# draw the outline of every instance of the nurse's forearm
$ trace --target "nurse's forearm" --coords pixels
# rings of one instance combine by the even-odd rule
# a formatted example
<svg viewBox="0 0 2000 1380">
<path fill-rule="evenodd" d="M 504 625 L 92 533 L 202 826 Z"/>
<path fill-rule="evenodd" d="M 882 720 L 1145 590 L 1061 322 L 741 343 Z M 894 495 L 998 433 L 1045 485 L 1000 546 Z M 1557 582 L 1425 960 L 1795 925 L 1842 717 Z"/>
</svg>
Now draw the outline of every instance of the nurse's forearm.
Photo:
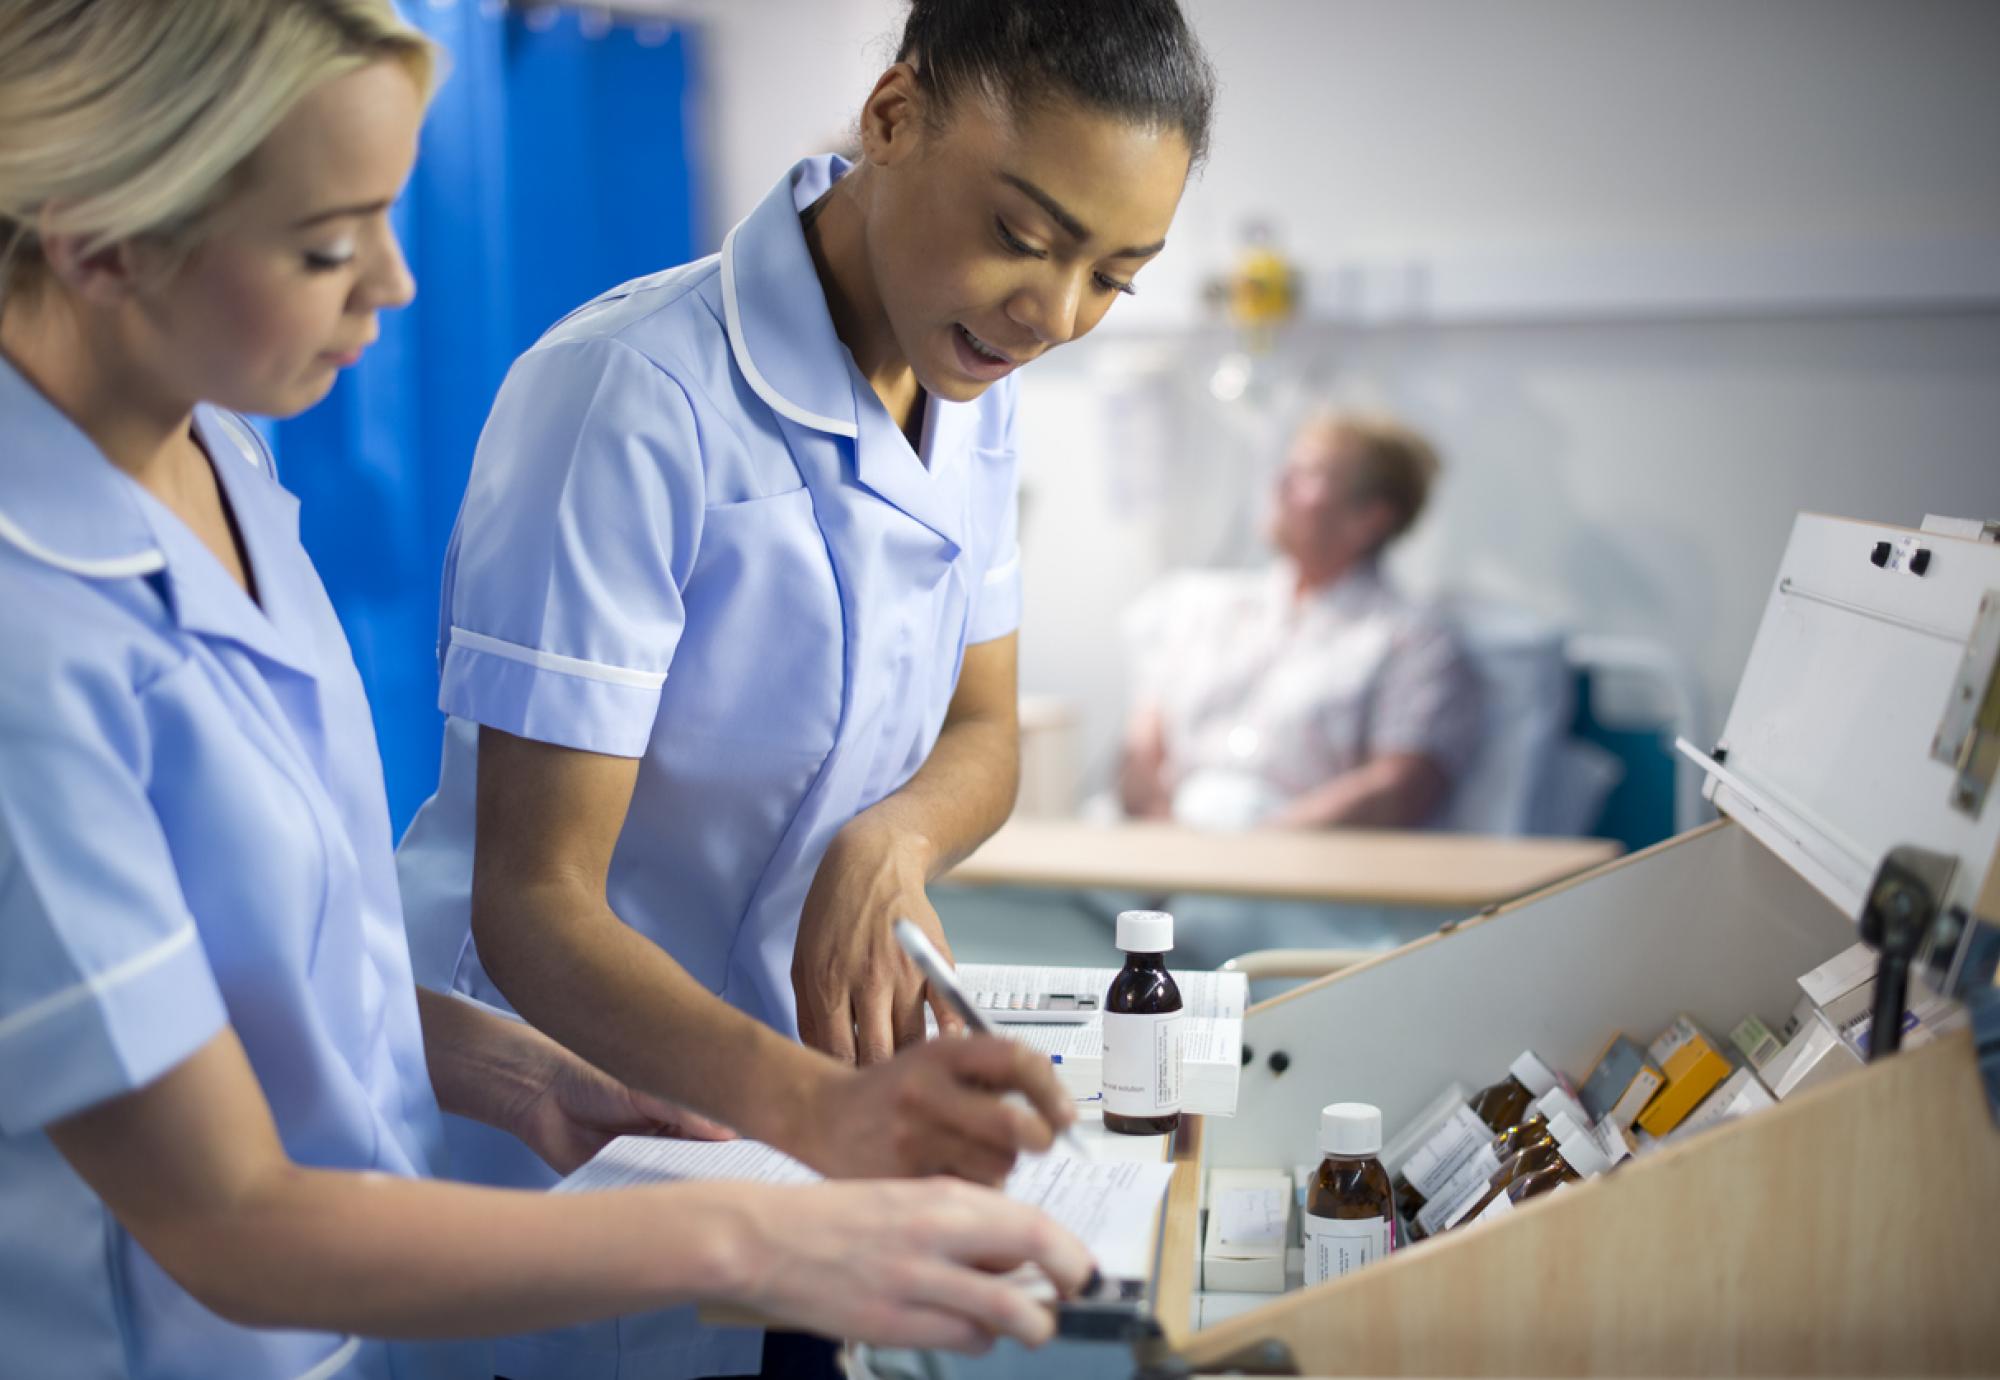
<svg viewBox="0 0 2000 1380">
<path fill-rule="evenodd" d="M 831 1063 L 725 1003 L 696 980 L 661 948 L 623 923 L 587 884 L 556 879 L 523 885 L 497 898 L 477 900 L 479 950 L 485 970 L 520 1015 L 581 1057 L 624 1083 L 715 1118 L 744 1134 L 776 1144 L 789 1128 L 781 1109 L 812 1101 L 838 1071 Z"/>
<path fill-rule="evenodd" d="M 598 1068 L 626 1084 L 713 1117 L 746 1134 L 770 1140 L 778 1105 L 799 1104 L 830 1081 L 838 1070 L 754 1019 L 728 1006 L 651 939 L 628 927 L 609 906 L 605 884 L 637 779 L 638 762 L 540 743 L 488 728 L 480 732 L 478 806 L 471 925 L 483 967 L 517 1013 Z M 687 924 L 713 923 L 714 918 L 690 913 Z"/>
<path fill-rule="evenodd" d="M 546 1082 L 547 1069 L 529 1057 L 533 1046 L 526 1040 L 511 1038 L 515 1021 L 465 1000 L 419 986 L 417 993 L 427 1066 L 437 1100 L 444 1111 L 507 1130 L 512 1124 L 516 1108 L 536 1095 Z"/>
<path fill-rule="evenodd" d="M 50 1141 L 138 1244 L 202 1306 L 241 1325 L 392 1337 L 503 1336 L 701 1299 L 733 1304 L 794 1325 L 894 1345 L 975 1347 L 995 1332 L 1046 1340 L 1051 1319 L 1022 1293 L 987 1273 L 1032 1262 L 1068 1291 L 1081 1285 L 1090 1263 L 1080 1244 L 1034 1210 L 970 1188 L 926 1183 L 793 1186 L 705 1183 L 556 1196 L 299 1166 L 288 1158 L 241 1042 L 226 1028 L 161 1078 L 48 1127 Z"/>
<path fill-rule="evenodd" d="M 354 1332 L 383 1337 L 490 1336 L 569 1325 L 733 1292 L 740 1227 L 728 1195 L 680 1186 L 558 1196 L 284 1166 L 233 1211 L 204 1223 L 198 1248 L 169 1266 L 209 1308 L 242 1325 Z"/>
<path fill-rule="evenodd" d="M 79 1114 L 48 1129 L 56 1148 L 162 1267 L 209 1308 L 242 1324 L 358 1332 L 384 1336 L 497 1334 L 573 1322 L 735 1289 L 747 1266 L 735 1253 L 747 1243 L 730 1198 L 663 1188 L 560 1197 L 300 1167 L 287 1157 L 241 1043 L 226 1029 L 156 1082 Z"/>
</svg>

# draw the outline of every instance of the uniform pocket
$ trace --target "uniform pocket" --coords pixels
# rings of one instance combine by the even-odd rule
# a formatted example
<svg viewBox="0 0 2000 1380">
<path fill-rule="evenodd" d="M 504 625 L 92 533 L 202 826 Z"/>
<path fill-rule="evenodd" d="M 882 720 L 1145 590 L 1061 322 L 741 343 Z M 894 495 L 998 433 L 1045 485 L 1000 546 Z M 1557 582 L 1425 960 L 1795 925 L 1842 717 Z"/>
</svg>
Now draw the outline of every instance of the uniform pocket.
<svg viewBox="0 0 2000 1380">
<path fill-rule="evenodd" d="M 699 552 L 683 593 L 685 627 L 664 687 L 655 734 L 680 732 L 822 752 L 830 748 L 839 717 L 844 671 L 844 629 L 839 590 L 809 489 L 802 487 L 785 493 L 709 509 L 704 513 Z"/>
</svg>

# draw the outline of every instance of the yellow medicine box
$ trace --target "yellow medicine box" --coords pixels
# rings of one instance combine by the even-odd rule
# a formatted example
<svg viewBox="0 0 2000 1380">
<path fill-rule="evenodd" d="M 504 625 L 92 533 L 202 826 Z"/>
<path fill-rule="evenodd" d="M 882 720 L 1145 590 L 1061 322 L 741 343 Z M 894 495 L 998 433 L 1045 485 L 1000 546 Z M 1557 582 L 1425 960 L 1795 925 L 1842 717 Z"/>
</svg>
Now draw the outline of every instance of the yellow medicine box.
<svg viewBox="0 0 2000 1380">
<path fill-rule="evenodd" d="M 1734 1066 L 1717 1051 L 1713 1043 L 1683 1015 L 1651 1049 L 1666 1077 L 1666 1085 L 1646 1106 L 1637 1119 L 1638 1127 L 1654 1137 L 1664 1137 L 1694 1110 L 1708 1094 L 1730 1076 Z"/>
</svg>

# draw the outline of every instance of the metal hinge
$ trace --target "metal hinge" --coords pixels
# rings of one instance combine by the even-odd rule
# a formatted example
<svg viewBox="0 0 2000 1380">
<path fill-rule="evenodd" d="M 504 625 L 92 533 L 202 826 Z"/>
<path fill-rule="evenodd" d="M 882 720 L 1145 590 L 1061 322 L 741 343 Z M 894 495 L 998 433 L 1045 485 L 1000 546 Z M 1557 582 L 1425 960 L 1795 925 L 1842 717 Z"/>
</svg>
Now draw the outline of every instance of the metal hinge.
<svg viewBox="0 0 2000 1380">
<path fill-rule="evenodd" d="M 1950 796 L 1951 807 L 1968 816 L 1977 819 L 2000 766 L 2000 591 L 1988 591 L 1983 597 L 1930 748 L 1932 759 L 1950 766 L 1955 774 Z"/>
</svg>

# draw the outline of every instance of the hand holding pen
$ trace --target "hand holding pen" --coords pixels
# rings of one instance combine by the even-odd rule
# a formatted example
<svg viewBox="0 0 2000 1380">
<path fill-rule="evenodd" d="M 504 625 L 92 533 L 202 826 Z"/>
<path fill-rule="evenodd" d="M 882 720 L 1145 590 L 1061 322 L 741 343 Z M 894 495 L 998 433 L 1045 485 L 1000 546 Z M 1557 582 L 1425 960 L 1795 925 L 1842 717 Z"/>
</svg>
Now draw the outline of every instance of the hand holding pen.
<svg viewBox="0 0 2000 1380">
<path fill-rule="evenodd" d="M 970 1032 L 980 1035 L 992 1035 L 996 1033 L 959 986 L 954 972 L 917 925 L 907 919 L 897 919 L 894 930 L 898 942 L 923 974 L 933 993 L 963 1021 Z M 1090 1158 L 1089 1152 L 1071 1124 L 1057 1129 L 1057 1135 L 1066 1150 L 1077 1158 Z"/>
</svg>

